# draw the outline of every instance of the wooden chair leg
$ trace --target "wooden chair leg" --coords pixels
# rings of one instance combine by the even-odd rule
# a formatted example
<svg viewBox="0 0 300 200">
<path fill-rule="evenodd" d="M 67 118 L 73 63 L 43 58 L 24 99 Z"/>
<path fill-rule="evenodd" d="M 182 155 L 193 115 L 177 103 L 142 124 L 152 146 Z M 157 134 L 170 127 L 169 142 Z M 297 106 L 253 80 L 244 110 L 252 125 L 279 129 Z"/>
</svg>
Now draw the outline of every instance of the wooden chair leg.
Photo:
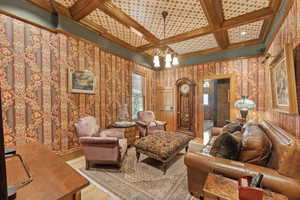
<svg viewBox="0 0 300 200">
<path fill-rule="evenodd" d="M 89 161 L 86 160 L 86 170 L 89 170 L 90 169 L 90 165 Z"/>
<path fill-rule="evenodd" d="M 137 162 L 139 162 L 140 154 L 141 153 L 137 152 L 136 153 Z"/>
<path fill-rule="evenodd" d="M 163 169 L 163 175 L 165 175 L 167 170 L 168 165 L 166 164 L 168 163 L 163 163 L 162 167 Z"/>
</svg>

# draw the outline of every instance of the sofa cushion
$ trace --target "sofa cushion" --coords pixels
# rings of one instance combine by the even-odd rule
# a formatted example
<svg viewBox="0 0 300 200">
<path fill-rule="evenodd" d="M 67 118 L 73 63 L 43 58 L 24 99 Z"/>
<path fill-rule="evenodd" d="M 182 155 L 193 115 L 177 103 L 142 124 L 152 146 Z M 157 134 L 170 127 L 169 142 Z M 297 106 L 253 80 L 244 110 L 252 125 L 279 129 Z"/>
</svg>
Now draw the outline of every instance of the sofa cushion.
<svg viewBox="0 0 300 200">
<path fill-rule="evenodd" d="M 212 145 L 210 152 L 211 155 L 214 156 L 229 159 L 233 160 L 237 160 L 238 159 L 241 145 L 241 141 L 238 140 L 228 132 L 225 132 L 215 138 L 217 139 L 215 141 Z"/>
<path fill-rule="evenodd" d="M 270 156 L 271 150 L 272 145 L 271 142 L 262 129 L 257 125 L 252 125 L 246 127 L 242 137 L 242 146 L 239 158 L 240 161 L 264 166 L 267 163 Z"/>
</svg>

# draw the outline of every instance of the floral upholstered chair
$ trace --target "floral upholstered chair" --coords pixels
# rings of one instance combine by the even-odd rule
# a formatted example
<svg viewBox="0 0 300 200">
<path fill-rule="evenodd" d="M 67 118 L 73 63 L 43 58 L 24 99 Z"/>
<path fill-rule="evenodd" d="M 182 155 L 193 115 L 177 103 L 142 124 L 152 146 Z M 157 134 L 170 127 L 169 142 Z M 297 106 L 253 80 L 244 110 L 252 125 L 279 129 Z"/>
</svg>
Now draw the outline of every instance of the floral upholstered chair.
<svg viewBox="0 0 300 200">
<path fill-rule="evenodd" d="M 125 156 L 127 149 L 127 140 L 124 136 L 124 129 L 108 129 L 100 130 L 95 118 L 91 116 L 87 116 L 79 119 L 74 123 L 78 137 L 85 156 L 86 162 L 86 169 L 88 170 L 93 163 L 98 164 L 115 164 L 121 167 L 121 164 Z"/>
<path fill-rule="evenodd" d="M 165 122 L 159 121 L 155 119 L 155 114 L 151 111 L 141 111 L 137 113 L 138 117 L 138 119 L 136 122 L 139 129 L 140 135 L 140 137 L 143 137 L 149 135 L 147 134 L 152 134 L 156 132 L 157 131 L 166 131 L 166 128 L 167 122 Z"/>
</svg>

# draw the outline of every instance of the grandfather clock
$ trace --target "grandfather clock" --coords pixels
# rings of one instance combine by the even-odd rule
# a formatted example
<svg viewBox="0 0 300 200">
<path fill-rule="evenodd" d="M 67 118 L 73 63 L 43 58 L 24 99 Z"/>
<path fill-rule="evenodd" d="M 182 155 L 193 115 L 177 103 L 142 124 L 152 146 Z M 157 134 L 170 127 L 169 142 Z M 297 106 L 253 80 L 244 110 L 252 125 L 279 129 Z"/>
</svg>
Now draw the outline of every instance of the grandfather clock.
<svg viewBox="0 0 300 200">
<path fill-rule="evenodd" d="M 177 91 L 176 89 L 177 99 L 177 111 L 176 109 L 177 115 L 177 130 L 179 131 L 194 132 L 195 128 L 194 126 L 195 104 L 195 84 L 193 81 L 186 78 L 181 78 L 183 79 L 179 79 L 176 83 Z"/>
</svg>

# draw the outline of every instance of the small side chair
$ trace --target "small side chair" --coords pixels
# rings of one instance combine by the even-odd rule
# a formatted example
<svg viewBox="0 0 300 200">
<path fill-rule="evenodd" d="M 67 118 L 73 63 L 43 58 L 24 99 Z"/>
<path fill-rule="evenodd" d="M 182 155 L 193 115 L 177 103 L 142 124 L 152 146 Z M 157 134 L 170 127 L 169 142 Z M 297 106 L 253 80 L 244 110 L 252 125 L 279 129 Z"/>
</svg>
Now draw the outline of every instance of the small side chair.
<svg viewBox="0 0 300 200">
<path fill-rule="evenodd" d="M 149 134 L 153 134 L 157 131 L 166 131 L 167 122 L 159 121 L 155 119 L 155 115 L 154 112 L 150 111 L 141 111 L 137 113 L 138 117 L 138 119 L 136 122 L 140 133 L 140 137 L 143 137 L 148 135 Z"/>
</svg>

